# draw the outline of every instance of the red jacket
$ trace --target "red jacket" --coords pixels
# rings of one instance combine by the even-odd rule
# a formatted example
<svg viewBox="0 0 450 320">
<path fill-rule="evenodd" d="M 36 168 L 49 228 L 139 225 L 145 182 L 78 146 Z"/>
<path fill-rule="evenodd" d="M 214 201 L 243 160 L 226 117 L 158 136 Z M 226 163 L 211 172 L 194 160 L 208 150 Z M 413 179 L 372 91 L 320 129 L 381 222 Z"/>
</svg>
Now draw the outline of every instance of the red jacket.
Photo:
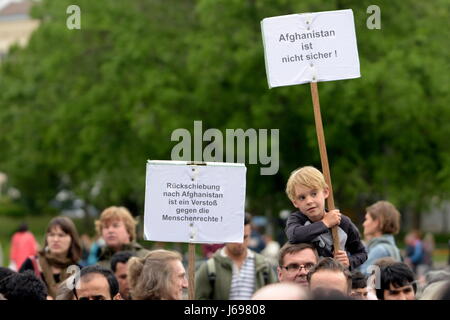
<svg viewBox="0 0 450 320">
<path fill-rule="evenodd" d="M 23 232 L 16 232 L 13 236 L 11 241 L 10 260 L 14 261 L 16 265 L 17 270 L 19 270 L 24 261 L 30 256 L 34 256 L 37 255 L 38 245 L 32 233 L 28 231 Z"/>
</svg>

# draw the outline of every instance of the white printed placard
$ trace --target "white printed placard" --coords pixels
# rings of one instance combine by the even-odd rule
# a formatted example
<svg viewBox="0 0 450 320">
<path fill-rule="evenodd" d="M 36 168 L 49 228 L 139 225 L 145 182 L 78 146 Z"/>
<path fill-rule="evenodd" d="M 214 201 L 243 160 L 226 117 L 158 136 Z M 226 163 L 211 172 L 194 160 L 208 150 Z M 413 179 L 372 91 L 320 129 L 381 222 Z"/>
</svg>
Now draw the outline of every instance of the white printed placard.
<svg viewBox="0 0 450 320">
<path fill-rule="evenodd" d="M 343 10 L 288 15 L 266 18 L 261 21 L 261 25 L 265 56 L 266 70 L 269 88 L 313 82 L 349 79 L 360 77 L 360 70 L 353 13 L 351 9 Z"/>
<path fill-rule="evenodd" d="M 144 226 L 144 236 L 145 240 L 168 242 L 203 243 L 219 243 L 238 242 L 242 243 L 244 230 L 246 175 L 246 168 L 244 164 L 238 163 L 229 163 L 207 162 L 203 165 L 192 165 L 185 161 L 148 161 L 146 169 L 146 180 Z"/>
</svg>

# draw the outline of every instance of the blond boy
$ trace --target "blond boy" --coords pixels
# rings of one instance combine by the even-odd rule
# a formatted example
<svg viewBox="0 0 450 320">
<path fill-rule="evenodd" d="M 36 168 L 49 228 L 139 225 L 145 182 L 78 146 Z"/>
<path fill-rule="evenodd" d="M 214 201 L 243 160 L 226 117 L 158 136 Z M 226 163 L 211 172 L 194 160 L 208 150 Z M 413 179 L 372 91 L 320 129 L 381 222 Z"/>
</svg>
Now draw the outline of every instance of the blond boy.
<svg viewBox="0 0 450 320">
<path fill-rule="evenodd" d="M 307 165 L 292 172 L 286 186 L 286 193 L 293 204 L 298 210 L 290 214 L 286 227 L 286 234 L 290 243 L 311 243 L 317 250 L 320 257 L 333 257 L 344 265 L 348 267 L 352 270 L 362 264 L 367 258 L 367 253 L 360 239 L 358 230 L 348 217 L 340 213 L 338 209 L 327 211 L 325 208 L 325 200 L 329 195 L 329 188 L 321 172 L 315 168 Z M 330 228 L 338 225 L 338 231 L 340 246 L 340 250 L 335 252 Z"/>
</svg>

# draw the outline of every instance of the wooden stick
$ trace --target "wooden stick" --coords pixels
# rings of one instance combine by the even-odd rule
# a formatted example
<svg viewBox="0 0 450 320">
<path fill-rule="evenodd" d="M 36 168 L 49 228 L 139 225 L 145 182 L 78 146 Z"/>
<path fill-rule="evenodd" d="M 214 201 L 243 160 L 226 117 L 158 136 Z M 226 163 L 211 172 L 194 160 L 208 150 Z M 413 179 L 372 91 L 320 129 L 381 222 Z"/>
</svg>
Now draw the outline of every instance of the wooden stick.
<svg viewBox="0 0 450 320">
<path fill-rule="evenodd" d="M 195 300 L 195 244 L 193 243 L 189 243 L 188 246 L 188 299 L 191 300 Z"/>
<path fill-rule="evenodd" d="M 319 96 L 318 91 L 317 82 L 310 82 L 313 103 L 315 123 L 316 131 L 318 139 L 319 148 L 322 167 L 323 172 L 326 182 L 329 187 L 329 195 L 327 199 L 328 210 L 332 210 L 335 209 L 333 193 L 331 178 L 328 161 L 327 154 L 325 139 L 322 121 L 320 107 Z M 338 233 L 337 226 L 333 226 L 332 229 L 332 234 L 335 253 L 340 250 L 339 237 Z"/>
</svg>

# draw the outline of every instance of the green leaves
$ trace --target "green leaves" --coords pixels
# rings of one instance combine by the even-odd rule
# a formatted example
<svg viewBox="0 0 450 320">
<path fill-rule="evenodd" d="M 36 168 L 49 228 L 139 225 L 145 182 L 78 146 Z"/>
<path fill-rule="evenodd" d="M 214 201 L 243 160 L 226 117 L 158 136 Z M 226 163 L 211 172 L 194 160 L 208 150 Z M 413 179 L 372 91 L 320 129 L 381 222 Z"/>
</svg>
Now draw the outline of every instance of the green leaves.
<svg viewBox="0 0 450 320">
<path fill-rule="evenodd" d="M 247 193 L 249 209 L 261 213 L 290 207 L 283 189 L 290 172 L 299 166 L 310 165 L 320 166 L 309 85 L 268 89 L 265 71 L 260 22 L 265 17 L 295 13 L 350 8 L 354 11 L 362 78 L 358 79 L 319 83 L 319 93 L 336 203 L 342 208 L 360 208 L 381 197 L 399 204 L 421 207 L 431 196 L 448 197 L 450 167 L 448 89 L 448 6 L 447 2 L 380 1 L 382 30 L 368 30 L 366 25 L 368 1 L 338 1 L 334 6 L 328 1 L 226 1 L 208 0 L 188 1 L 136 0 L 130 1 L 46 0 L 35 6 L 32 14 L 42 22 L 25 49 L 14 47 L 0 67 L 0 170 L 8 173 L 12 184 L 20 189 L 30 208 L 42 210 L 60 187 L 69 187 L 82 197 L 100 207 L 116 203 L 132 203 L 142 210 L 144 201 L 145 163 L 147 159 L 170 159 L 171 148 L 177 143 L 169 141 L 172 131 L 178 128 L 193 130 L 193 120 L 203 120 L 203 129 L 280 129 L 280 170 L 276 176 L 260 176 L 259 165 L 248 165 Z M 81 30 L 68 30 L 65 26 L 67 5 L 76 4 L 81 8 Z M 102 186 L 98 196 L 93 196 L 91 192 L 96 183 Z"/>
</svg>

